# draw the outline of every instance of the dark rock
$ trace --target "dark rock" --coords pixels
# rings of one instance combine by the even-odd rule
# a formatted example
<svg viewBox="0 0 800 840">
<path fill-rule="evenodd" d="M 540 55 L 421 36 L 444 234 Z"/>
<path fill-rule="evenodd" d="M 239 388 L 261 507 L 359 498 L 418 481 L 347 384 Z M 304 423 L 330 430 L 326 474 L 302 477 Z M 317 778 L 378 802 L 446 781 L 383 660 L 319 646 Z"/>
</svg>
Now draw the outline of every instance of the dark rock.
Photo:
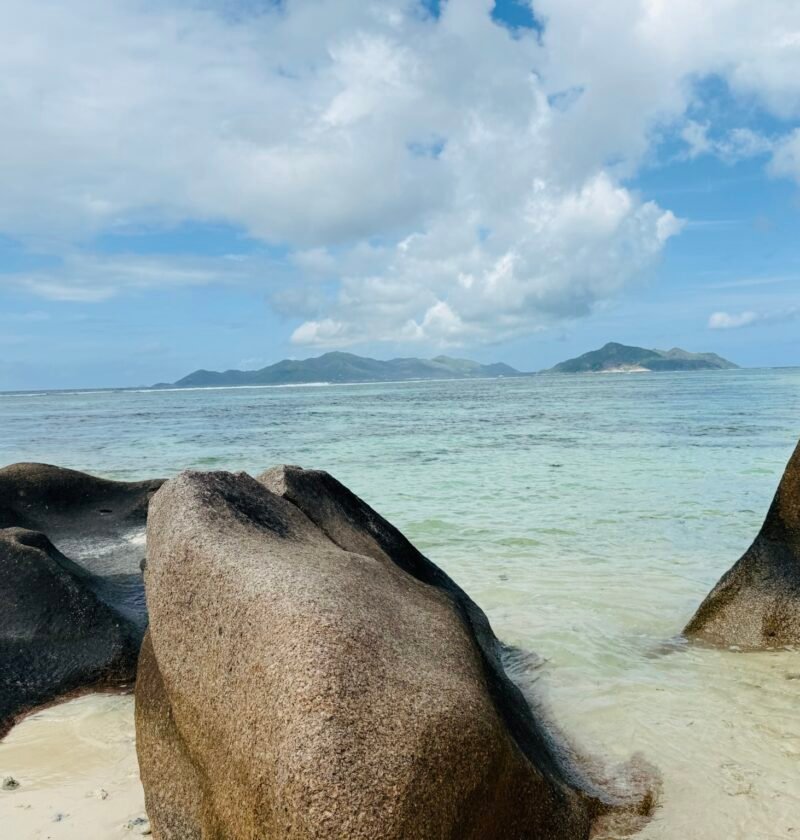
<svg viewBox="0 0 800 840">
<path fill-rule="evenodd" d="M 131 681 L 134 677 L 140 636 L 138 628 L 101 598 L 102 582 L 60 553 L 43 534 L 19 528 L 0 529 L 0 735 L 4 734 L 18 716 L 37 706 L 82 688 L 112 686 Z"/>
<path fill-rule="evenodd" d="M 3 779 L 2 786 L 2 790 L 7 791 L 12 791 L 17 789 L 20 787 L 20 783 L 16 779 L 11 776 L 8 776 Z"/>
<path fill-rule="evenodd" d="M 19 714 L 82 688 L 116 685 L 134 679 L 137 652 L 147 622 L 143 583 L 139 565 L 144 554 L 144 530 L 149 499 L 162 481 L 126 483 L 104 480 L 75 471 L 42 464 L 16 464 L 0 470 L 0 737 Z"/>
<path fill-rule="evenodd" d="M 128 821 L 125 826 L 126 830 L 140 829 L 139 833 L 142 835 L 149 835 L 151 832 L 148 819 L 144 817 L 137 817 Z"/>
<path fill-rule="evenodd" d="M 97 574 L 107 575 L 136 572 L 144 555 L 144 545 L 130 539 L 144 530 L 149 499 L 163 483 L 162 479 L 134 482 L 111 481 L 72 470 L 44 464 L 20 463 L 0 469 L 0 527 L 20 527 L 44 532 L 60 550 Z"/>
<path fill-rule="evenodd" d="M 720 580 L 702 604 L 683 632 L 686 636 L 713 644 L 749 649 L 769 648 L 800 644 L 800 444 L 788 464 L 764 523 L 754 542 L 741 558 Z"/>
<path fill-rule="evenodd" d="M 413 547 L 397 530 L 329 475 L 292 468 L 272 469 L 257 481 L 244 474 L 186 473 L 167 483 L 153 500 L 148 527 L 148 559 L 145 574 L 151 624 L 141 652 L 136 692 L 137 751 L 153 833 L 160 840 L 271 837 L 293 840 L 338 837 L 365 840 L 412 838 L 572 840 L 615 825 L 616 836 L 639 825 L 654 803 L 642 784 L 628 799 L 599 788 L 583 771 L 565 739 L 535 712 L 502 668 L 499 645 L 484 614 L 452 580 Z"/>
<path fill-rule="evenodd" d="M 146 609 L 140 565 L 145 557 L 144 533 L 149 499 L 163 483 L 161 479 L 136 482 L 122 482 L 103 479 L 73 470 L 43 464 L 19 463 L 0 469 L 0 527 L 19 527 L 44 533 L 59 550 L 103 581 L 101 597 L 141 627 L 142 634 L 146 625 Z"/>
</svg>

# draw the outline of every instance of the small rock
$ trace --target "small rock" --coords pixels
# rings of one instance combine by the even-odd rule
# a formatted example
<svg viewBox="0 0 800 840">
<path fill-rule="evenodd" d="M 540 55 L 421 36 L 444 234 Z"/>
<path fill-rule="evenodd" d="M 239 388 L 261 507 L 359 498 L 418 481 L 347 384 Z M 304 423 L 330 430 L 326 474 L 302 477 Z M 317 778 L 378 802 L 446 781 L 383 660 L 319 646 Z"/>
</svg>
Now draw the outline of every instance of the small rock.
<svg viewBox="0 0 800 840">
<path fill-rule="evenodd" d="M 125 827 L 129 830 L 140 828 L 140 835 L 147 835 L 152 834 L 148 818 L 139 816 L 128 821 Z"/>
<path fill-rule="evenodd" d="M 20 783 L 16 779 L 11 776 L 8 776 L 3 779 L 2 786 L 2 790 L 7 791 L 11 791 L 15 790 L 20 787 Z"/>
<path fill-rule="evenodd" d="M 108 793 L 105 789 L 101 789 L 95 790 L 94 795 L 102 800 L 108 799 Z"/>
</svg>

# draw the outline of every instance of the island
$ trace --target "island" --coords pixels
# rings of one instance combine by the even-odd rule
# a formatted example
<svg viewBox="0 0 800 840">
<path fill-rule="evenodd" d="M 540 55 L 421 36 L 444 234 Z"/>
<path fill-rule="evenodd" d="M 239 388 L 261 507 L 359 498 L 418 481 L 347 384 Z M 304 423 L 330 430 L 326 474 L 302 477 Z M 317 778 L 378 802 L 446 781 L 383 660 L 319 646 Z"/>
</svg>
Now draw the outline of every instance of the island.
<svg viewBox="0 0 800 840">
<path fill-rule="evenodd" d="M 379 360 L 344 352 L 329 352 L 320 356 L 301 360 L 286 359 L 261 369 L 252 371 L 232 370 L 223 371 L 198 370 L 173 383 L 159 383 L 153 388 L 193 388 L 331 383 L 343 384 L 347 383 L 488 378 L 519 376 L 526 375 L 504 363 L 483 364 L 470 360 L 454 358 L 442 355 L 432 359 L 402 358 Z"/>
<path fill-rule="evenodd" d="M 693 353 L 677 348 L 666 351 L 650 349 L 613 342 L 609 342 L 600 349 L 588 352 L 578 357 L 561 362 L 543 373 L 583 373 L 596 372 L 603 373 L 626 372 L 686 371 L 735 369 L 739 366 L 713 353 Z"/>
</svg>

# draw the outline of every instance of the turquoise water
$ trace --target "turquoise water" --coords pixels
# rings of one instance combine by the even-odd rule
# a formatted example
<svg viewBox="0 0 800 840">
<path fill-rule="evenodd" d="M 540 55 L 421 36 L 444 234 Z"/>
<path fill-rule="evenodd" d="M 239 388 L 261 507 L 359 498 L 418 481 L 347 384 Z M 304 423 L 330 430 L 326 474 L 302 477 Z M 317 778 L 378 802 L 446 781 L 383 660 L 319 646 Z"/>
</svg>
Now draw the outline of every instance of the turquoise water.
<svg viewBox="0 0 800 840">
<path fill-rule="evenodd" d="M 663 643 L 676 635 L 714 582 L 739 556 L 757 532 L 786 462 L 800 435 L 800 369 L 614 375 L 556 376 L 498 380 L 180 391 L 0 395 L 0 461 L 41 460 L 121 479 L 172 475 L 183 468 L 260 471 L 280 461 L 329 470 L 391 520 L 481 603 L 500 636 L 545 656 L 538 687 L 569 734 L 589 752 L 620 759 L 640 750 L 664 776 L 663 804 L 646 837 L 717 838 L 800 836 L 800 745 L 798 652 L 747 655 L 691 648 L 663 655 Z"/>
</svg>

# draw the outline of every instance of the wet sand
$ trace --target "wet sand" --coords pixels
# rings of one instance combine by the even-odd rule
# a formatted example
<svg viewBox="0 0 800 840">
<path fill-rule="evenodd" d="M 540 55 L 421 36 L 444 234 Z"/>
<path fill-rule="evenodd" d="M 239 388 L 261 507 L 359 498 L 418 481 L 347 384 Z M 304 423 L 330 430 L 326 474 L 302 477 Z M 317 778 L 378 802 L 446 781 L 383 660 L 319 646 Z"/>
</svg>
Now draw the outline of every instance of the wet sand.
<svg viewBox="0 0 800 840">
<path fill-rule="evenodd" d="M 651 655 L 651 680 L 610 681 L 604 690 L 582 686 L 575 676 L 544 664 L 536 688 L 567 733 L 588 753 L 623 762 L 636 750 L 657 767 L 664 781 L 660 803 L 651 823 L 638 836 L 645 840 L 767 840 L 800 837 L 800 723 L 800 670 L 795 650 L 751 655 L 693 648 Z M 93 694 L 55 706 L 24 719 L 0 745 L 0 777 L 11 775 L 21 783 L 16 791 L 0 791 L 0 820 L 3 840 L 110 840 L 142 836 L 148 825 L 135 822 L 146 816 L 136 760 L 132 695 Z"/>
</svg>

